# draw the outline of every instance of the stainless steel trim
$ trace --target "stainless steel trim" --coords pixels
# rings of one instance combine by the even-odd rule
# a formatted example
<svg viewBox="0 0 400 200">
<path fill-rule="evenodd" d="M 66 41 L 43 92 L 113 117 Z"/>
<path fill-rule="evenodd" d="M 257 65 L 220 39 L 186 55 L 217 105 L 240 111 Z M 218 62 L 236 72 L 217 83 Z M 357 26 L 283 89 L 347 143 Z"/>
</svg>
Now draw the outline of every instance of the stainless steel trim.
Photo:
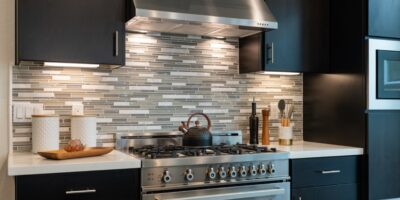
<svg viewBox="0 0 400 200">
<path fill-rule="evenodd" d="M 341 170 L 325 170 L 321 171 L 321 174 L 332 174 L 341 173 Z"/>
<path fill-rule="evenodd" d="M 216 200 L 223 200 L 246 199 L 259 200 L 270 199 L 272 196 L 274 200 L 285 200 L 290 199 L 290 182 L 283 182 L 279 183 L 268 183 L 252 185 L 246 185 L 205 189 L 185 190 L 186 191 L 154 193 L 143 194 L 142 199 L 145 200 L 152 200 L 156 199 L 161 200 L 207 200 L 211 199 Z"/>
<path fill-rule="evenodd" d="M 369 48 L 368 57 L 368 100 L 367 104 L 369 110 L 400 110 L 400 99 L 394 100 L 396 99 L 378 99 L 377 96 L 377 56 L 377 50 L 396 51 L 400 53 L 400 41 L 393 40 L 379 39 L 368 39 L 368 50 Z"/>
<path fill-rule="evenodd" d="M 207 164 L 214 163 L 212 164 L 224 163 L 245 162 L 249 162 L 263 160 L 263 161 L 272 160 L 285 160 L 289 159 L 288 153 L 284 152 L 273 152 L 271 153 L 250 154 L 236 155 L 229 155 L 209 156 L 205 156 L 200 159 L 197 157 L 185 157 L 177 159 L 175 158 L 150 159 L 142 159 L 142 168 L 157 167 L 183 166 L 184 165 L 198 165 Z"/>
<path fill-rule="evenodd" d="M 95 193 L 96 193 L 96 189 L 88 189 L 84 190 L 72 190 L 64 192 L 66 193 L 66 195 L 79 194 Z"/>
<path fill-rule="evenodd" d="M 281 195 L 285 193 L 285 189 L 280 188 L 278 189 L 272 189 L 262 190 L 243 192 L 235 192 L 237 193 L 222 194 L 208 195 L 189 197 L 178 198 L 164 199 L 167 200 L 207 200 L 211 199 L 218 200 L 227 200 L 235 198 L 237 199 L 246 198 L 264 197 L 271 196 Z"/>
<path fill-rule="evenodd" d="M 227 17 L 203 15 L 199 15 L 186 13 L 170 12 L 142 9 L 136 9 L 137 15 L 143 17 L 157 18 L 173 20 L 182 20 L 196 22 L 208 22 L 220 24 L 223 24 L 247 27 L 245 26 L 260 28 L 277 29 L 279 24 L 275 21 L 268 21 L 264 20 L 256 21 L 252 19 L 244 19 Z"/>
<path fill-rule="evenodd" d="M 115 31 L 115 56 L 119 56 L 119 32 L 117 31 Z"/>
<path fill-rule="evenodd" d="M 183 133 L 177 131 L 173 132 L 175 131 L 171 132 L 151 132 L 139 133 L 141 132 L 135 133 L 116 133 L 116 138 L 119 139 L 124 138 L 131 139 L 129 138 L 135 139 L 133 138 L 148 137 L 152 137 L 169 136 L 183 136 Z"/>
<path fill-rule="evenodd" d="M 131 0 L 133 3 L 135 17 L 134 15 L 126 24 L 126 29 L 132 31 L 168 32 L 168 33 L 183 34 L 203 35 L 211 37 L 244 37 L 264 31 L 266 29 L 278 29 L 278 24 L 266 3 L 262 0 L 168 0 Z"/>
<path fill-rule="evenodd" d="M 145 192 L 158 192 L 162 191 L 164 192 L 170 190 L 192 189 L 193 188 L 208 188 L 218 186 L 230 186 L 239 184 L 252 184 L 256 183 L 260 184 L 271 183 L 275 181 L 289 181 L 292 179 L 288 176 L 283 176 L 279 177 L 272 177 L 257 179 L 239 179 L 223 180 L 211 181 L 206 183 L 202 182 L 198 182 L 188 183 L 184 185 L 180 184 L 171 185 L 169 184 L 165 184 L 167 185 L 161 187 L 157 185 L 158 186 L 142 186 L 142 191 Z"/>
</svg>

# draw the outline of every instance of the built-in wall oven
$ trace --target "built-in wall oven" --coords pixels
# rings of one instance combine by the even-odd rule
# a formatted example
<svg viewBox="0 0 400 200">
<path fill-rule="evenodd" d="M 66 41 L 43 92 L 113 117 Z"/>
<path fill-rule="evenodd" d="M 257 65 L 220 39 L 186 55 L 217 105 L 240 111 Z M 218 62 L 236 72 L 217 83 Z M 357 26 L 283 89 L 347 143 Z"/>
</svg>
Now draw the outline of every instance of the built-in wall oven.
<svg viewBox="0 0 400 200">
<path fill-rule="evenodd" d="M 369 47 L 368 57 L 368 110 L 400 110 L 400 41 L 383 39 L 368 39 L 368 49 Z"/>
</svg>

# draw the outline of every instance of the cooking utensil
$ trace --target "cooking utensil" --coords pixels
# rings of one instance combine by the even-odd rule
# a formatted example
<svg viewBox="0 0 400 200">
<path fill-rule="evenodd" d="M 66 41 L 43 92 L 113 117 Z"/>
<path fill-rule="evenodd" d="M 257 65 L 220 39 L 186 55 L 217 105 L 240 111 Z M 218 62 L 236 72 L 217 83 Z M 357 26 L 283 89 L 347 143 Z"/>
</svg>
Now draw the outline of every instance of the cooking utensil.
<svg viewBox="0 0 400 200">
<path fill-rule="evenodd" d="M 182 124 L 179 128 L 180 131 L 184 133 L 183 140 L 182 139 L 183 145 L 184 146 L 211 146 L 212 144 L 212 135 L 210 131 L 211 125 L 211 121 L 207 115 L 203 113 L 193 113 L 189 118 L 186 124 L 184 123 L 186 122 L 182 122 Z M 191 121 L 192 117 L 198 115 L 200 115 L 207 119 L 208 124 L 206 128 L 204 127 L 200 127 L 200 122 L 198 121 L 195 122 L 195 126 L 189 128 Z"/>
<path fill-rule="evenodd" d="M 285 100 L 279 100 L 278 105 L 278 107 L 280 111 L 281 116 L 279 117 L 283 118 L 285 113 L 284 113 L 286 105 Z"/>
<path fill-rule="evenodd" d="M 288 117 L 287 115 L 288 119 L 292 119 L 293 114 L 294 110 L 294 107 L 291 103 L 290 105 L 288 113 Z"/>
</svg>

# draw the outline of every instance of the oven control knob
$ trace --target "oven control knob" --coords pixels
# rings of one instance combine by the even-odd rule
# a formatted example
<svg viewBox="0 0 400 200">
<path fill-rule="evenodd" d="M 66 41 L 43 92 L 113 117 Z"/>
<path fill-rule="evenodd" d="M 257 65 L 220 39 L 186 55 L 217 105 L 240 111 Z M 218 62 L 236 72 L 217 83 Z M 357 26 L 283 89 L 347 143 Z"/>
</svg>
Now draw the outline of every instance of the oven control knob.
<svg viewBox="0 0 400 200">
<path fill-rule="evenodd" d="M 208 172 L 208 178 L 211 179 L 215 179 L 216 177 L 216 171 L 215 173 L 214 168 L 210 168 Z"/>
<path fill-rule="evenodd" d="M 257 174 L 257 169 L 255 165 L 254 165 L 250 168 L 250 172 L 251 176 L 256 176 Z"/>
<path fill-rule="evenodd" d="M 169 183 L 172 179 L 172 178 L 168 170 L 167 169 L 164 173 L 163 177 L 162 178 L 162 179 L 164 183 Z"/>
<path fill-rule="evenodd" d="M 246 177 L 247 175 L 247 171 L 245 166 L 242 166 L 240 170 L 239 171 L 241 177 Z"/>
<path fill-rule="evenodd" d="M 270 164 L 269 163 L 268 168 L 267 170 L 269 174 L 274 174 L 276 172 L 274 164 Z"/>
<path fill-rule="evenodd" d="M 259 173 L 262 175 L 265 175 L 267 172 L 266 168 L 264 164 L 261 164 L 259 169 Z"/>
<path fill-rule="evenodd" d="M 236 167 L 231 167 L 229 171 L 229 173 L 230 177 L 234 178 L 237 177 L 237 172 L 235 168 Z"/>
<path fill-rule="evenodd" d="M 220 167 L 219 172 L 218 173 L 220 178 L 226 178 L 227 175 L 225 170 L 224 167 Z"/>
<path fill-rule="evenodd" d="M 192 181 L 194 179 L 194 175 L 191 169 L 187 169 L 186 174 L 185 172 L 185 177 L 187 181 Z"/>
</svg>

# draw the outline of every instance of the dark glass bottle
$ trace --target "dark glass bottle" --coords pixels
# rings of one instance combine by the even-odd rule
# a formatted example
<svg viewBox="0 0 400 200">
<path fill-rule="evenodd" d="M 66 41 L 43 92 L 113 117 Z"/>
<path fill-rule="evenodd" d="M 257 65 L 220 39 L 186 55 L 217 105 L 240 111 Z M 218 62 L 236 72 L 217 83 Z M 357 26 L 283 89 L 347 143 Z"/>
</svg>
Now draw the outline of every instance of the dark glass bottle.
<svg viewBox="0 0 400 200">
<path fill-rule="evenodd" d="M 250 144 L 258 144 L 258 131 L 259 119 L 256 114 L 256 105 L 255 98 L 253 98 L 252 107 L 252 113 L 250 117 L 249 118 L 250 136 Z"/>
</svg>

